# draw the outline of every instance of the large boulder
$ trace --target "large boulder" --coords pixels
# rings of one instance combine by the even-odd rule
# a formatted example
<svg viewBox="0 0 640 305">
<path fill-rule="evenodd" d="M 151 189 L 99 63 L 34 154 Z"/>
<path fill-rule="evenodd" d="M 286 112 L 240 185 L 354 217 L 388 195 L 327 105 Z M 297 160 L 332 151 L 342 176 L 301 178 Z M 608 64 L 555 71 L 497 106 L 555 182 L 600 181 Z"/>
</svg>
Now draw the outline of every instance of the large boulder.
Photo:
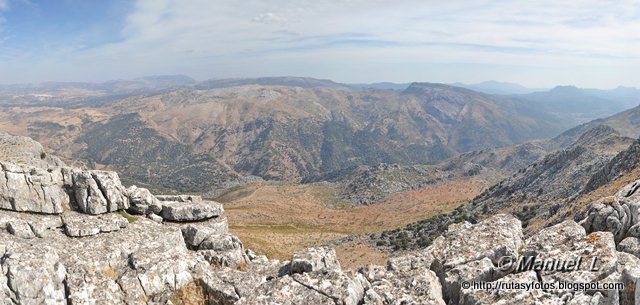
<svg viewBox="0 0 640 305">
<path fill-rule="evenodd" d="M 593 283 L 600 281 L 608 281 L 617 282 L 619 277 L 618 269 L 619 261 L 613 234 L 609 232 L 594 232 L 587 235 L 583 227 L 571 220 L 546 228 L 526 240 L 523 252 L 523 258 L 534 258 L 541 262 L 576 262 L 581 261 L 580 267 L 573 268 L 568 270 L 548 268 L 539 271 L 539 275 L 543 282 L 548 283 L 554 282 Z M 607 302 L 617 302 L 618 296 L 618 291 L 604 290 L 599 292 Z M 566 289 L 565 293 L 573 293 L 572 289 Z M 595 264 L 596 269 L 590 267 Z"/>
<path fill-rule="evenodd" d="M 622 203 L 614 196 L 602 198 L 592 203 L 588 212 L 588 216 L 580 223 L 585 229 L 588 232 L 606 231 L 612 233 L 617 242 L 621 241 L 626 235 L 628 230 L 634 225 L 632 213 L 629 205 Z"/>
<path fill-rule="evenodd" d="M 188 247 L 195 250 L 202 249 L 206 249 L 212 242 L 212 240 L 219 239 L 224 235 L 228 233 L 228 222 L 226 217 L 213 219 L 199 224 L 189 224 L 181 228 L 182 230 L 183 236 Z"/>
<path fill-rule="evenodd" d="M 214 266 L 237 267 L 243 267 L 249 262 L 249 258 L 247 257 L 245 249 L 241 241 L 235 235 L 229 234 L 225 234 L 214 238 L 209 238 L 200 244 L 197 254 Z"/>
<path fill-rule="evenodd" d="M 63 207 L 69 205 L 69 197 L 62 188 L 55 174 L 44 169 L 36 167 L 19 165 L 6 162 L 0 162 L 0 209 L 12 210 L 14 211 L 53 214 L 58 214 L 63 212 Z"/>
<path fill-rule="evenodd" d="M 127 191 L 121 183 L 117 173 L 106 171 L 73 171 L 73 190 L 79 211 L 89 214 L 99 214 L 121 210 L 129 208 L 129 200 L 127 196 Z"/>
<path fill-rule="evenodd" d="M 431 268 L 441 280 L 444 299 L 449 303 L 458 304 L 461 286 L 462 281 L 494 281 L 506 275 L 506 271 L 498 267 L 500 262 L 507 256 L 514 261 L 519 258 L 519 251 L 523 244 L 523 238 L 521 224 L 519 220 L 510 215 L 498 214 L 474 225 L 467 222 L 450 225 L 445 233 L 436 239 L 427 250 L 433 258 Z"/>
<path fill-rule="evenodd" d="M 322 270 L 340 270 L 341 268 L 336 256 L 336 253 L 334 249 L 326 247 L 319 247 L 315 248 L 310 248 L 302 252 L 294 254 L 294 255 L 290 263 L 289 270 L 291 274 L 311 272 Z"/>
<path fill-rule="evenodd" d="M 640 192 L 637 191 L 640 187 L 640 179 L 625 186 L 621 189 L 613 196 L 604 197 L 592 203 L 587 213 L 587 217 L 580 222 L 588 233 L 600 231 L 606 231 L 611 232 L 614 236 L 616 243 L 622 241 L 625 237 L 632 236 L 640 238 Z"/>
<path fill-rule="evenodd" d="M 205 201 L 196 196 L 189 196 L 185 198 L 185 196 L 156 196 L 161 202 L 162 209 L 160 215 L 165 221 L 182 222 L 200 221 L 220 216 L 223 214 L 224 210 L 222 204 L 212 201 Z"/>
<path fill-rule="evenodd" d="M 628 253 L 633 255 L 637 257 L 640 257 L 640 239 L 636 237 L 628 237 L 623 240 L 617 245 L 617 249 L 618 251 Z"/>
<path fill-rule="evenodd" d="M 160 214 L 162 210 L 162 207 L 159 200 L 146 188 L 140 188 L 134 185 L 133 185 L 127 189 L 127 193 L 130 201 L 130 207 L 128 211 L 134 214 L 144 215 L 151 214 Z"/>
</svg>

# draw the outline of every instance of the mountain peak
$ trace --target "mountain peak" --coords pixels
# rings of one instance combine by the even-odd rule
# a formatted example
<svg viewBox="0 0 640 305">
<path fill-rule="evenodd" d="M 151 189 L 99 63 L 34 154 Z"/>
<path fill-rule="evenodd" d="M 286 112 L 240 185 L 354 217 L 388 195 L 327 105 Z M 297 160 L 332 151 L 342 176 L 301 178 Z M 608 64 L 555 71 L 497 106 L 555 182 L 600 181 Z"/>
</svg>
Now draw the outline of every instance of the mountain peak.
<svg viewBox="0 0 640 305">
<path fill-rule="evenodd" d="M 550 90 L 550 92 L 555 93 L 565 93 L 578 94 L 582 94 L 581 90 L 575 86 L 573 85 L 559 85 Z"/>
</svg>

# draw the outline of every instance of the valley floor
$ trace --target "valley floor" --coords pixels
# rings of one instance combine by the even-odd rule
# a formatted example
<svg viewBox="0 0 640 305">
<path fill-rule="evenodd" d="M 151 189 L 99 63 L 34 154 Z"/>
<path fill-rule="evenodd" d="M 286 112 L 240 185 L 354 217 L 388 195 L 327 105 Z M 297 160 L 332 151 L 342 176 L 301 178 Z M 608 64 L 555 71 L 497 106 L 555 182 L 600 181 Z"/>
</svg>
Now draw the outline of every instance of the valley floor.
<svg viewBox="0 0 640 305">
<path fill-rule="evenodd" d="M 453 210 L 463 202 L 470 200 L 480 193 L 485 183 L 476 179 L 465 179 L 446 182 L 411 191 L 393 194 L 381 202 L 365 206 L 352 206 L 349 202 L 337 200 L 333 195 L 336 190 L 333 186 L 324 184 L 273 184 L 263 183 L 246 185 L 231 190 L 215 199 L 224 203 L 231 231 L 242 239 L 246 247 L 272 258 L 289 259 L 293 253 L 311 246 L 352 235 L 384 231 L 402 227 L 410 223 Z M 385 264 L 387 254 L 371 248 L 357 239 L 336 248 L 341 264 L 347 268 L 367 263 Z"/>
</svg>

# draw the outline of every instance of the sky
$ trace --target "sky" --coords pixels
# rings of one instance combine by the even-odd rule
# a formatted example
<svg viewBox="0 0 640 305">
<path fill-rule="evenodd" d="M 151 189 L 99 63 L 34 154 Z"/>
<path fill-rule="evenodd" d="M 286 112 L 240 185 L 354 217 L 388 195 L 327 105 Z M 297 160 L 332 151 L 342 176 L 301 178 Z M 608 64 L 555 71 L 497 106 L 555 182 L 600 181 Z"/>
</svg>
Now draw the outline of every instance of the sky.
<svg viewBox="0 0 640 305">
<path fill-rule="evenodd" d="M 113 79 L 128 79 L 150 75 L 185 74 L 200 80 L 219 78 L 272 76 L 307 76 L 349 83 L 426 81 L 447 83 L 458 82 L 473 83 L 490 80 L 507 81 L 535 88 L 565 85 L 599 88 L 640 85 L 640 0 L 509 1 L 487 0 L 441 1 L 421 0 L 123 0 L 0 0 L 0 84 L 52 81 L 103 81 Z"/>
</svg>

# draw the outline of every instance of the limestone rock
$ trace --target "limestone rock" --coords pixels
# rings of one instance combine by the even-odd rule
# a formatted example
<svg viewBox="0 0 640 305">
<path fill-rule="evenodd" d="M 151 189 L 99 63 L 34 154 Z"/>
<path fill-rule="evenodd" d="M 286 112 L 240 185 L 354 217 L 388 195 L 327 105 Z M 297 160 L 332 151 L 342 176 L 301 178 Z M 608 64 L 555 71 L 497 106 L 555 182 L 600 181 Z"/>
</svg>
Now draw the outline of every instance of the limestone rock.
<svg viewBox="0 0 640 305">
<path fill-rule="evenodd" d="M 387 262 L 387 267 L 390 271 L 403 272 L 407 272 L 411 270 L 421 269 L 424 270 L 430 269 L 430 267 L 433 261 L 433 255 L 428 251 L 420 250 L 418 251 L 414 251 L 408 254 L 400 255 L 394 257 L 390 257 Z"/>
<path fill-rule="evenodd" d="M 201 256 L 206 261 L 215 266 L 222 266 L 233 267 L 245 265 L 250 261 L 246 254 L 242 242 L 235 236 L 231 234 L 225 234 L 220 236 L 214 234 L 213 238 L 208 238 L 203 241 L 198 248 L 197 254 Z"/>
<path fill-rule="evenodd" d="M 162 201 L 162 210 L 160 215 L 164 220 L 180 222 L 193 221 L 199 221 L 208 219 L 219 216 L 224 212 L 221 204 L 212 201 L 194 202 L 170 201 Z"/>
<path fill-rule="evenodd" d="M 201 277 L 202 283 L 206 290 L 214 299 L 221 300 L 221 304 L 232 304 L 244 297 L 249 297 L 254 294 L 257 287 L 265 283 L 269 280 L 275 279 L 279 277 L 281 273 L 280 271 L 283 267 L 283 263 L 276 260 L 270 260 L 267 259 L 259 261 L 252 261 L 245 270 L 242 271 L 229 268 L 224 268 L 220 269 L 215 272 L 205 272 Z"/>
<path fill-rule="evenodd" d="M 503 257 L 511 257 L 515 261 L 519 256 L 518 252 L 523 244 L 521 222 L 511 215 L 498 214 L 474 225 L 467 222 L 450 225 L 444 235 L 437 238 L 427 250 L 433 257 L 431 268 L 439 277 L 443 286 L 443 294 L 445 301 L 456 304 L 459 299 L 460 285 L 461 281 L 493 281 L 505 275 L 505 272 L 496 267 Z"/>
<path fill-rule="evenodd" d="M 74 171 L 72 175 L 73 179 L 73 191 L 75 195 L 76 203 L 80 211 L 86 213 L 95 215 L 129 208 L 129 201 L 126 190 L 122 185 L 116 172 L 102 171 Z"/>
<path fill-rule="evenodd" d="M 332 298 L 318 291 L 311 289 L 296 281 L 290 276 L 286 276 L 265 283 L 259 286 L 254 293 L 246 297 L 241 298 L 236 304 L 243 305 L 282 305 L 305 304 L 332 305 L 337 304 Z"/>
<path fill-rule="evenodd" d="M 587 232 L 606 231 L 613 233 L 617 244 L 626 237 L 632 236 L 640 238 L 640 192 L 637 191 L 640 187 L 640 179 L 625 186 L 617 192 L 614 196 L 604 197 L 592 203 L 587 213 L 587 217 L 580 222 Z"/>
<path fill-rule="evenodd" d="M 579 292 L 572 296 L 567 305 L 580 305 L 587 304 L 600 305 L 619 304 L 616 302 L 612 303 L 607 301 L 603 295 L 599 292 L 597 292 L 592 295 L 583 292 Z M 563 301 L 556 304 L 565 304 Z M 628 304 L 630 305 L 634 303 Z"/>
<path fill-rule="evenodd" d="M 18 165 L 6 162 L 0 162 L 0 209 L 12 210 L 13 211 L 52 214 L 58 214 L 63 212 L 63 206 L 69 205 L 69 197 L 60 186 L 53 173 L 43 169 L 35 167 Z"/>
<path fill-rule="evenodd" d="M 612 233 L 608 232 L 596 232 L 586 235 L 583 228 L 573 221 L 566 221 L 551 227 L 545 228 L 526 241 L 522 256 L 529 257 L 535 256 L 539 260 L 552 259 L 563 261 L 575 260 L 581 258 L 583 262 L 583 268 L 569 272 L 555 271 L 542 271 L 542 277 L 545 282 L 565 281 L 570 282 L 593 282 L 605 278 L 615 272 L 618 261 L 618 257 Z M 592 271 L 589 267 L 595 258 L 598 270 Z"/>
<path fill-rule="evenodd" d="M 71 237 L 85 237 L 95 235 L 101 233 L 105 233 L 117 231 L 128 226 L 128 220 L 117 214 L 104 214 L 97 216 L 91 216 L 70 212 L 64 215 L 64 228 L 67 235 Z"/>
<path fill-rule="evenodd" d="M 58 255 L 55 250 L 49 247 L 38 248 L 28 247 L 9 249 L 1 263 L 3 272 L 6 272 L 7 286 L 11 293 L 11 298 L 17 301 L 18 304 L 32 305 L 43 304 L 51 304 L 66 305 L 64 282 L 66 275 L 66 271 L 65 266 L 61 263 Z"/>
<path fill-rule="evenodd" d="M 96 182 L 90 172 L 73 172 L 73 191 L 75 195 L 75 201 L 80 211 L 89 214 L 100 214 L 108 212 L 108 203 L 101 190 Z"/>
<path fill-rule="evenodd" d="M 310 248 L 301 253 L 296 253 L 291 260 L 289 270 L 291 274 L 310 272 L 321 270 L 340 270 L 341 268 L 336 256 L 336 253 L 334 249 L 326 247 L 319 247 L 317 248 Z"/>
<path fill-rule="evenodd" d="M 365 291 L 364 300 L 364 304 L 445 304 L 442 296 L 441 285 L 435 273 L 429 270 L 421 269 L 415 269 L 399 272 L 385 269 L 384 267 L 371 265 L 361 268 L 359 271 L 370 284 Z"/>
<path fill-rule="evenodd" d="M 165 220 L 162 217 L 152 213 L 153 214 L 148 214 L 147 217 L 151 220 L 158 223 L 161 223 Z"/>
<path fill-rule="evenodd" d="M 9 162 L 14 164 L 29 165 L 45 169 L 54 168 L 64 166 L 64 163 L 57 157 L 47 153 L 41 144 L 28 137 L 11 135 L 0 131 L 0 162 Z"/>
<path fill-rule="evenodd" d="M 605 231 L 610 232 L 614 235 L 616 241 L 621 241 L 625 237 L 627 232 L 633 225 L 633 219 L 629 205 L 620 203 L 616 197 L 613 196 L 600 199 L 593 203 L 587 213 L 587 218 L 580 222 L 587 232 Z"/>
<path fill-rule="evenodd" d="M 36 236 L 31 227 L 26 221 L 22 220 L 12 220 L 7 223 L 7 230 L 9 233 L 21 238 L 28 239 L 30 239 L 36 237 Z"/>
<path fill-rule="evenodd" d="M 148 214 L 160 214 L 162 210 L 162 205 L 161 207 L 160 202 L 147 188 L 139 188 L 134 185 L 127 189 L 128 199 L 129 197 L 130 203 L 129 211 L 133 214 L 145 215 Z"/>
<path fill-rule="evenodd" d="M 4 210 L 0 210 L 0 229 L 6 229 L 10 233 L 16 235 L 11 231 L 18 233 L 22 238 L 44 237 L 49 229 L 62 227 L 61 217 L 57 215 L 37 214 L 29 214 Z"/>
<path fill-rule="evenodd" d="M 620 305 L 631 305 L 640 303 L 640 260 L 638 257 L 625 253 L 618 253 L 619 260 L 618 271 L 621 276 L 621 280 L 625 285 L 625 290 L 620 292 Z"/>
<path fill-rule="evenodd" d="M 137 303 L 138 299 L 131 297 L 126 297 L 125 291 L 121 290 L 122 285 L 117 281 L 122 281 L 119 268 L 115 266 L 111 266 L 102 262 L 82 262 L 68 267 L 67 272 L 66 284 L 68 292 L 68 298 L 71 304 L 98 304 L 103 305 L 114 304 L 146 304 L 141 302 Z M 135 290 L 131 287 L 127 287 L 127 291 L 132 292 Z"/>
<path fill-rule="evenodd" d="M 635 257 L 640 257 L 640 239 L 639 239 L 635 237 L 627 237 L 618 244 L 617 249 L 619 251 L 628 253 L 637 256 Z"/>
<path fill-rule="evenodd" d="M 564 305 L 565 301 L 559 297 L 553 294 L 540 289 L 533 289 L 529 290 L 521 289 L 470 289 L 462 289 L 460 305 L 487 305 L 498 304 L 502 305 L 513 304 L 537 304 L 560 305 Z M 528 271 L 526 272 L 508 275 L 497 282 L 527 284 L 539 282 L 534 271 Z"/>
<path fill-rule="evenodd" d="M 182 228 L 182 232 L 187 246 L 196 249 L 200 249 L 200 245 L 208 239 L 218 239 L 224 234 L 228 233 L 228 222 L 225 216 L 222 218 L 213 219 L 202 224 L 190 224 Z M 204 249 L 213 242 L 209 241 L 203 245 L 203 249 Z"/>
<path fill-rule="evenodd" d="M 333 300 L 336 304 L 353 305 L 359 305 L 364 296 L 365 285 L 367 288 L 369 284 L 362 274 L 350 272 L 346 273 L 339 270 L 324 270 L 322 271 L 310 272 L 299 274 L 293 274 L 292 278 L 297 282 L 312 290 L 317 291 Z"/>
</svg>

